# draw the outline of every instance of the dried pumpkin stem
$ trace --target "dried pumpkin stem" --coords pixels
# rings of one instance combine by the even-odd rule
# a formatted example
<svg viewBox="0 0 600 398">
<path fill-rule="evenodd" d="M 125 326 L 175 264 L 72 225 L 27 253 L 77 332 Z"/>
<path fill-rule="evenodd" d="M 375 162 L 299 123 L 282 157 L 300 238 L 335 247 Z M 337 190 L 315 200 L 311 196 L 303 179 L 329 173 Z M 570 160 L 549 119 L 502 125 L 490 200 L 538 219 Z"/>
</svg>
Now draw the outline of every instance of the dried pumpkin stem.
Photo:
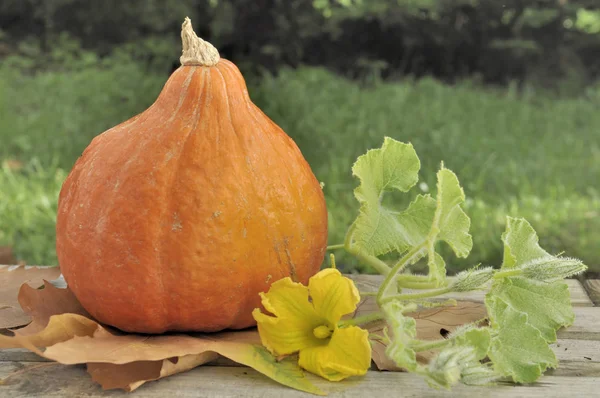
<svg viewBox="0 0 600 398">
<path fill-rule="evenodd" d="M 211 44 L 203 40 L 197 36 L 193 29 L 190 18 L 186 17 L 182 25 L 182 31 L 181 33 L 183 50 L 180 59 L 181 64 L 185 66 L 190 66 L 194 65 L 199 66 L 212 66 L 217 64 L 220 59 L 220 56 L 217 49 Z"/>
</svg>

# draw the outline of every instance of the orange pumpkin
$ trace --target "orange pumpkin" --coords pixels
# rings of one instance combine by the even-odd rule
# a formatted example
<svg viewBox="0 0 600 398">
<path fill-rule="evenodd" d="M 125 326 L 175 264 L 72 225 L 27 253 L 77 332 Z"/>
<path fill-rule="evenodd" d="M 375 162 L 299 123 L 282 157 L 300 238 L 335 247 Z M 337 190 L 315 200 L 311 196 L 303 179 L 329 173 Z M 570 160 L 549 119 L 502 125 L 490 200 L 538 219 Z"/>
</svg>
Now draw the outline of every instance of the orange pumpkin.
<svg viewBox="0 0 600 398">
<path fill-rule="evenodd" d="M 250 311 L 260 305 L 259 292 L 267 291 L 272 282 L 287 276 L 303 284 L 320 269 L 326 247 L 327 214 L 322 188 L 293 140 L 251 102 L 243 77 L 233 63 L 220 58 L 216 49 L 196 36 L 187 17 L 182 32 L 183 45 L 182 66 L 171 75 L 155 103 L 142 113 L 96 137 L 75 164 L 60 192 L 57 225 L 57 252 L 61 270 L 70 288 L 86 310 L 99 321 L 129 332 L 158 333 L 169 331 L 213 331 L 245 328 L 255 324 Z"/>
</svg>

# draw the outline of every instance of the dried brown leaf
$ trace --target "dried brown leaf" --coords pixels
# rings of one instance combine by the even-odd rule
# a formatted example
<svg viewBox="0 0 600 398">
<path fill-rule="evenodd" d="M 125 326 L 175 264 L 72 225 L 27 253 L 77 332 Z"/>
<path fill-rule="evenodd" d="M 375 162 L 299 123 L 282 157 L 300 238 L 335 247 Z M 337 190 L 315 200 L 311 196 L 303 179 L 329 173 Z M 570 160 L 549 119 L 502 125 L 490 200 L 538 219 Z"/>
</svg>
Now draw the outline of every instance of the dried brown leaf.
<svg viewBox="0 0 600 398">
<path fill-rule="evenodd" d="M 0 335 L 0 348 L 14 348 L 21 347 L 29 349 L 41 355 L 40 349 L 72 338 L 76 336 L 92 335 L 99 325 L 90 319 L 87 313 L 68 289 L 59 289 L 44 280 L 44 289 L 35 289 L 27 284 L 22 285 L 18 295 L 24 313 L 33 319 L 31 323 L 25 327 L 13 331 L 14 336 Z"/>
<path fill-rule="evenodd" d="M 129 392 L 134 390 L 148 381 L 152 381 L 178 373 L 189 370 L 217 359 L 219 355 L 212 352 L 205 352 L 205 353 L 194 355 L 189 355 L 179 358 L 172 359 L 172 358 L 156 361 L 137 361 L 119 365 L 110 363 L 87 363 L 87 369 L 93 380 L 102 386 L 104 390 L 113 389 L 122 389 Z"/>
<path fill-rule="evenodd" d="M 44 352 L 45 357 L 64 364 L 101 363 L 123 364 L 138 361 L 153 361 L 199 354 L 212 350 L 220 352 L 225 356 L 237 349 L 242 350 L 247 344 L 259 344 L 260 340 L 255 329 L 248 331 L 190 335 L 179 334 L 151 335 L 137 335 L 133 334 L 115 335 L 100 325 L 91 336 L 85 335 L 77 336 L 47 348 Z M 70 314 L 63 314 L 61 321 L 68 319 Z"/>
<path fill-rule="evenodd" d="M 322 395 L 323 391 L 310 382 L 298 366 L 297 361 L 285 359 L 278 362 L 260 343 L 260 339 L 256 330 L 191 335 L 185 334 L 143 335 L 125 334 L 104 326 L 91 319 L 68 289 L 59 289 L 46 282 L 44 289 L 39 290 L 23 285 L 19 294 L 19 299 L 24 310 L 33 317 L 32 323 L 24 329 L 14 331 L 14 336 L 0 335 L 0 348 L 23 347 L 63 364 L 88 364 L 88 370 L 94 379 L 105 388 L 121 388 L 131 392 L 146 382 L 188 370 L 217 358 L 219 354 L 243 365 L 249 366 L 283 384 L 300 390 Z"/>
<path fill-rule="evenodd" d="M 424 340 L 436 340 L 444 337 L 445 332 L 452 332 L 458 327 L 465 324 L 480 320 L 488 315 L 484 303 L 468 301 L 458 301 L 455 306 L 447 306 L 430 309 L 425 309 L 406 315 L 414 318 L 416 320 L 417 338 Z M 402 371 L 397 365 L 385 355 L 386 345 L 378 341 L 372 345 L 372 358 L 379 370 Z M 374 297 L 367 297 L 360 301 L 357 311 L 354 316 L 362 315 L 378 310 L 378 308 Z M 370 333 L 382 335 L 383 329 L 387 324 L 383 321 L 379 321 L 368 324 L 368 329 Z M 433 355 L 433 352 L 419 352 L 416 359 L 421 362 L 428 362 Z"/>
<path fill-rule="evenodd" d="M 19 327 L 27 324 L 31 322 L 32 317 L 22 310 L 18 300 L 18 295 L 21 285 L 25 283 L 34 288 L 42 286 L 45 280 L 52 280 L 60 277 L 60 269 L 56 267 L 36 267 L 14 266 L 0 266 L 0 329 L 5 329 Z"/>
</svg>

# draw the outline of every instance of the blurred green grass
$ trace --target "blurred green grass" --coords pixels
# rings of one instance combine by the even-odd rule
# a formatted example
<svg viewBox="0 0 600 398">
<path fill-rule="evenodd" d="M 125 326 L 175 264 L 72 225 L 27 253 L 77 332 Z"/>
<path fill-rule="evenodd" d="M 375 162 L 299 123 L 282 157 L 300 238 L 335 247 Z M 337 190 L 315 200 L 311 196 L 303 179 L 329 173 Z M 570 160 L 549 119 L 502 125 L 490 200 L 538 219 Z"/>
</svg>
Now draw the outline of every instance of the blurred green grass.
<svg viewBox="0 0 600 398">
<path fill-rule="evenodd" d="M 520 93 L 512 87 L 502 89 L 482 88 L 468 81 L 448 86 L 431 79 L 385 83 L 375 80 L 367 84 L 352 82 L 319 68 L 301 68 L 296 70 L 283 69 L 275 76 L 265 76 L 250 83 L 249 92 L 254 101 L 297 142 L 319 180 L 325 183 L 324 190 L 330 215 L 330 244 L 340 243 L 358 208 L 352 192 L 357 182 L 351 177 L 351 167 L 356 158 L 370 148 L 381 146 L 384 135 L 413 144 L 422 161 L 421 182 L 411 195 L 392 198 L 400 206 L 407 203 L 417 192 L 435 190 L 435 174 L 441 162 L 458 174 L 468 198 L 465 211 L 471 216 L 475 247 L 469 259 L 459 261 L 448 257 L 449 268 L 455 271 L 475 263 L 500 264 L 502 254 L 500 237 L 506 214 L 528 218 L 539 233 L 542 245 L 553 253 L 560 252 L 582 258 L 590 267 L 600 270 L 600 252 L 596 249 L 600 238 L 600 98 L 595 90 L 576 98 L 558 98 L 530 89 Z M 166 80 L 166 76 L 148 72 L 132 62 L 113 62 L 86 68 L 46 71 L 33 74 L 21 73 L 5 65 L 0 68 L 0 157 L 5 163 L 0 173 L 0 244 L 13 245 L 19 259 L 32 263 L 55 264 L 54 225 L 57 197 L 63 179 L 75 160 L 95 135 L 139 112 L 152 103 Z M 346 271 L 368 272 L 349 257 L 342 255 L 337 259 Z M 25 163 L 24 169 L 15 170 L 7 164 L 8 159 L 17 159 Z"/>
</svg>

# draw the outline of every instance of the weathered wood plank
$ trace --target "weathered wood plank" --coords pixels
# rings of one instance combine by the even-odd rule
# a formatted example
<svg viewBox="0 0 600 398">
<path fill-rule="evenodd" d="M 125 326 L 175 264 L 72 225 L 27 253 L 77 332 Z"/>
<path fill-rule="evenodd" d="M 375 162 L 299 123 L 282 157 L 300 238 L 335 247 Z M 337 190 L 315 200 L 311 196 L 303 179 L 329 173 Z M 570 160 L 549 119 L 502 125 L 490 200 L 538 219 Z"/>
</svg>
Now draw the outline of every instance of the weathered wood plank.
<svg viewBox="0 0 600 398">
<path fill-rule="evenodd" d="M 600 340 L 600 312 L 597 307 L 575 307 L 573 308 L 575 315 L 575 321 L 573 325 L 568 328 L 559 330 L 557 334 L 558 338 L 563 339 L 592 340 Z"/>
<path fill-rule="evenodd" d="M 587 292 L 590 298 L 595 305 L 600 306 L 600 279 L 591 279 L 589 280 L 585 280 L 583 284 L 583 285 Z"/>
<path fill-rule="evenodd" d="M 600 341 L 588 340 L 575 340 L 561 339 L 551 346 L 560 362 L 558 369 L 552 371 L 552 375 L 563 376 L 575 376 L 600 377 Z M 50 361 L 31 352 L 25 349 L 6 349 L 0 351 L 0 362 L 19 362 L 23 364 L 30 362 L 40 363 Z M 225 358 L 221 358 L 211 363 L 211 366 L 242 366 L 234 362 Z"/>
<path fill-rule="evenodd" d="M 558 369 L 552 369 L 548 370 L 545 374 L 547 376 L 580 377 L 600 377 L 600 363 L 596 362 L 587 363 L 577 362 L 560 362 Z"/>
<path fill-rule="evenodd" d="M 319 383 L 324 389 L 328 389 L 331 397 L 397 396 L 432 397 L 519 397 L 524 396 L 533 397 L 592 396 L 598 392 L 600 377 L 579 377 L 545 376 L 536 384 L 527 386 L 501 385 L 493 387 L 473 387 L 457 386 L 450 392 L 431 389 L 420 377 L 412 374 L 389 372 L 370 372 L 363 378 L 337 383 L 325 384 Z M 130 395 L 134 397 L 163 397 L 167 396 L 188 397 L 231 397 L 235 396 L 256 397 L 306 397 L 311 396 L 277 384 L 251 369 L 245 368 L 203 366 L 159 381 L 149 383 Z M 68 366 L 36 363 L 0 362 L 0 377 L 5 380 L 0 386 L 0 396 L 13 397 L 48 397 L 81 396 L 84 391 L 86 397 L 124 396 L 122 391 L 102 391 L 86 373 L 83 366 Z"/>
<path fill-rule="evenodd" d="M 572 362 L 595 363 L 600 363 L 600 341 L 592 340 L 581 340 L 559 339 L 553 344 L 551 346 L 557 357 L 562 362 Z"/>
<path fill-rule="evenodd" d="M 18 348 L 14 348 L 12 349 L 0 349 L 0 362 L 6 362 L 10 361 L 19 362 L 51 362 L 50 360 L 40 356 L 26 349 Z"/>
<path fill-rule="evenodd" d="M 572 305 L 582 307 L 592 307 L 594 304 L 588 295 L 586 291 L 579 281 L 575 279 L 567 279 L 566 282 L 569 288 L 571 296 Z M 347 275 L 352 279 L 353 279 L 361 291 L 376 291 L 383 280 L 382 275 L 356 275 Z M 452 298 L 460 300 L 483 302 L 485 294 L 485 291 L 482 290 L 478 291 L 461 293 L 451 293 L 446 295 L 438 296 L 441 298 Z M 409 294 L 412 290 L 406 288 L 405 292 Z M 452 276 L 448 279 L 452 280 Z"/>
<path fill-rule="evenodd" d="M 577 279 L 567 279 L 566 282 L 568 284 L 573 306 L 593 306 L 594 302 L 590 298 L 587 291 Z M 348 276 L 358 284 L 361 291 L 376 291 L 383 280 L 383 276 L 378 275 L 352 274 Z M 453 298 L 470 301 L 483 301 L 485 295 L 485 291 L 475 291 L 460 294 L 454 293 L 441 296 L 439 298 Z M 591 284 L 594 288 L 597 295 L 600 295 L 600 280 L 591 280 Z M 25 268 L 33 268 L 38 267 L 47 268 L 44 266 L 28 266 Z M 64 279 L 61 278 L 58 282 L 63 287 Z M 11 267 L 8 265 L 0 265 L 0 267 Z M 406 288 L 407 293 L 413 291 Z M 452 276 L 448 278 L 452 281 Z"/>
<path fill-rule="evenodd" d="M 559 361 L 559 367 L 546 373 L 546 375 L 580 377 L 600 377 L 600 341 L 584 340 L 575 340 L 559 339 L 556 343 L 551 346 Z"/>
<path fill-rule="evenodd" d="M 572 279 L 566 279 L 569 289 L 576 319 L 574 323 L 571 327 L 559 330 L 558 337 L 564 339 L 596 340 L 600 340 L 600 311 L 598 307 L 594 307 L 585 290 L 578 280 Z M 360 291 L 376 291 L 384 278 L 379 275 L 349 275 L 355 282 Z M 484 301 L 485 291 L 474 291 L 476 292 L 456 293 L 452 293 L 447 295 L 439 296 L 441 298 L 453 298 L 458 300 L 480 302 Z M 406 289 L 406 293 L 412 290 Z"/>
</svg>

